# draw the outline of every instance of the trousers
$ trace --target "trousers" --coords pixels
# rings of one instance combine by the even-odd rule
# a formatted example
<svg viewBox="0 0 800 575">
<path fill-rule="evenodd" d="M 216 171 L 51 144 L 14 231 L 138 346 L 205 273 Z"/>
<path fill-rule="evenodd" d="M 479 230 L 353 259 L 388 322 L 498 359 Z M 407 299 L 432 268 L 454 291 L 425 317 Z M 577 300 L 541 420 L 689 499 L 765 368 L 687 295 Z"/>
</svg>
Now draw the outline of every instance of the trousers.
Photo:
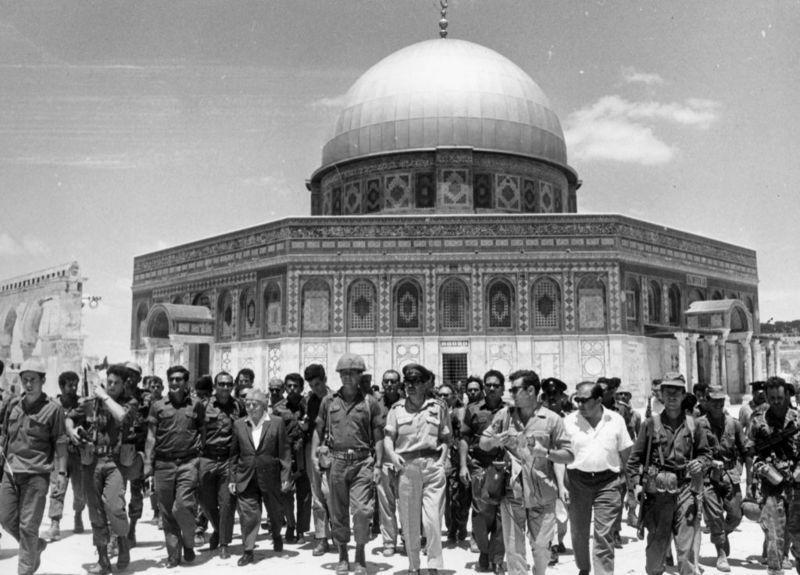
<svg viewBox="0 0 800 575">
<path fill-rule="evenodd" d="M 370 525 L 373 509 L 373 475 L 374 462 L 372 455 L 360 460 L 349 460 L 334 458 L 328 473 L 328 482 L 330 490 L 329 505 L 333 541 L 340 546 L 349 543 L 351 533 L 350 528 L 350 515 L 352 511 L 352 532 L 356 545 L 365 545 L 369 540 Z"/>
<path fill-rule="evenodd" d="M 277 473 L 271 478 L 259 478 L 257 472 L 251 479 L 243 492 L 238 493 L 238 504 L 244 551 L 253 551 L 254 549 L 261 521 L 262 511 L 262 503 L 266 508 L 273 538 L 280 535 L 282 511 L 280 492 L 280 479 Z"/>
<path fill-rule="evenodd" d="M 731 486 L 729 492 L 724 493 L 710 483 L 705 486 L 703 497 L 703 511 L 706 525 L 709 529 L 711 542 L 718 546 L 723 545 L 728 534 L 732 533 L 742 521 L 742 497 L 740 485 Z"/>
<path fill-rule="evenodd" d="M 509 575 L 528 575 L 528 564 L 526 560 L 526 532 L 532 550 L 533 562 L 533 575 L 544 575 L 550 558 L 549 546 L 552 540 L 556 528 L 555 501 L 547 502 L 537 506 L 526 508 L 523 501 L 514 497 L 509 489 L 501 502 L 501 516 L 505 550 Z"/>
<path fill-rule="evenodd" d="M 489 497 L 484 484 L 485 470 L 479 466 L 470 469 L 471 476 L 472 502 L 472 527 L 474 540 L 481 553 L 487 553 L 490 562 L 501 563 L 505 554 L 500 502 Z"/>
<path fill-rule="evenodd" d="M 398 492 L 398 473 L 391 467 L 385 465 L 377 486 L 377 493 L 379 513 L 379 520 L 382 539 L 384 546 L 389 545 L 396 546 L 399 533 L 398 528 L 397 512 Z"/>
<path fill-rule="evenodd" d="M 235 500 L 228 488 L 228 460 L 217 460 L 209 458 L 201 457 L 199 461 L 199 478 L 198 499 L 204 515 L 208 518 L 214 530 L 219 536 L 219 545 L 229 545 L 232 539 L 235 508 Z"/>
<path fill-rule="evenodd" d="M 788 544 L 796 562 L 800 562 L 800 489 L 789 487 L 780 495 L 767 496 L 762 507 L 760 524 L 766 535 L 767 549 L 767 571 L 769 575 L 782 575 L 783 571 L 781 567 L 784 550 Z"/>
<path fill-rule="evenodd" d="M 398 476 L 399 515 L 405 539 L 405 544 L 410 570 L 420 569 L 421 536 L 423 531 L 426 536 L 427 565 L 429 569 L 443 569 L 441 534 L 441 519 L 444 509 L 444 504 L 446 480 L 443 466 L 436 457 L 424 456 L 405 460 L 405 466 Z"/>
<path fill-rule="evenodd" d="M 445 503 L 445 521 L 449 538 L 454 539 L 458 538 L 463 539 L 466 537 L 469 514 L 471 503 L 471 493 L 470 486 L 466 485 L 460 480 L 457 466 L 453 466 L 453 468 L 447 476 L 446 494 Z"/>
<path fill-rule="evenodd" d="M 13 481 L 8 473 L 4 473 L 0 487 L 0 524 L 3 528 L 7 532 L 19 542 L 18 567 L 18 575 L 32 575 L 38 555 L 38 534 L 44 512 L 47 496 L 49 481 L 48 475 L 30 474 L 15 474 Z"/>
<path fill-rule="evenodd" d="M 699 528 L 700 509 L 697 509 L 697 498 L 686 485 L 675 494 L 646 495 L 643 504 L 644 526 L 647 531 L 646 546 L 646 575 L 660 575 L 664 572 L 666 555 L 670 547 L 670 541 L 674 539 L 676 549 L 678 572 L 682 575 L 694 574 L 695 550 L 694 542 Z"/>
<path fill-rule="evenodd" d="M 330 536 L 330 529 L 328 507 L 327 503 L 329 495 L 328 480 L 328 475 L 326 471 L 318 472 L 312 463 L 311 458 L 311 447 L 310 442 L 305 445 L 306 463 L 306 470 L 308 474 L 311 492 L 311 507 L 314 524 L 314 535 L 316 539 L 324 539 Z"/>
<path fill-rule="evenodd" d="M 281 500 L 287 531 L 296 531 L 298 536 L 303 535 L 309 530 L 311 518 L 311 503 L 312 495 L 310 481 L 308 476 L 304 471 L 294 480 L 294 489 L 289 492 L 281 494 Z"/>
<path fill-rule="evenodd" d="M 196 489 L 198 481 L 198 459 L 194 458 L 181 463 L 159 460 L 155 462 L 154 478 L 160 514 L 161 514 L 168 556 L 174 558 L 180 558 L 181 547 L 194 548 L 194 542 L 196 503 Z"/>
<path fill-rule="evenodd" d="M 89 516 L 92 528 L 93 538 L 94 547 L 105 547 L 109 542 L 111 532 L 116 536 L 128 536 L 129 522 L 125 507 L 125 480 L 116 462 L 112 459 L 105 457 L 100 457 L 94 464 L 84 466 L 82 474 L 84 478 L 84 483 L 83 487 L 89 509 Z"/>
<path fill-rule="evenodd" d="M 568 508 L 572 545 L 578 570 L 590 571 L 593 565 L 595 575 L 614 575 L 614 522 L 621 505 L 620 477 L 612 471 L 601 474 L 589 474 L 577 470 L 567 469 L 570 485 L 571 502 Z M 594 550 L 591 556 L 589 550 L 589 537 L 590 527 L 593 531 Z"/>
<path fill-rule="evenodd" d="M 86 506 L 85 498 L 83 489 L 82 466 L 79 452 L 69 449 L 68 454 L 67 475 L 73 491 L 73 511 L 76 515 L 81 514 Z M 57 486 L 58 473 L 54 470 L 51 475 L 50 486 L 50 503 L 48 513 L 49 519 L 58 521 L 62 519 L 66 489 L 60 491 Z"/>
</svg>

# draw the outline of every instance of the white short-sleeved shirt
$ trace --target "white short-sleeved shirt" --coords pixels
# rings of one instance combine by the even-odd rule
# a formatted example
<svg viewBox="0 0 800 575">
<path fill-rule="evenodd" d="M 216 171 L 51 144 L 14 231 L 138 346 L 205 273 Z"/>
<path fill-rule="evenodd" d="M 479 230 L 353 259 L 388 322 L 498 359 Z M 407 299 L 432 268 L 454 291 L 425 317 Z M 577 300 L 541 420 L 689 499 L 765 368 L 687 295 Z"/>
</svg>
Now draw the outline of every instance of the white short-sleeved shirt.
<svg viewBox="0 0 800 575">
<path fill-rule="evenodd" d="M 597 426 L 593 428 L 578 410 L 568 414 L 565 418 L 564 423 L 566 434 L 570 438 L 574 455 L 574 461 L 566 466 L 570 469 L 575 469 L 586 472 L 600 472 L 609 470 L 620 472 L 622 465 L 619 452 L 631 447 L 633 443 L 630 437 L 623 417 L 617 413 L 603 407 L 603 413 Z"/>
</svg>

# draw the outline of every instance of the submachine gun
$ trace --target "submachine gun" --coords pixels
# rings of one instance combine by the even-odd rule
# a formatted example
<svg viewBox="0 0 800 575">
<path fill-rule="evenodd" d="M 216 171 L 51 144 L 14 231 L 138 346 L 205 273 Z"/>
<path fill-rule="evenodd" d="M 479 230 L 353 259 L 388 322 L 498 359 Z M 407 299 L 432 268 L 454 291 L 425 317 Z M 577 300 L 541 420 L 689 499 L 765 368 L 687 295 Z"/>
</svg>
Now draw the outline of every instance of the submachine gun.
<svg viewBox="0 0 800 575">
<path fill-rule="evenodd" d="M 800 428 L 791 423 L 783 429 L 776 431 L 756 442 L 753 448 L 754 455 L 761 459 L 760 465 L 754 468 L 754 474 L 763 478 L 773 487 L 780 487 L 786 479 L 790 479 L 796 482 L 800 482 L 800 469 L 794 469 L 797 463 L 794 451 L 787 442 L 800 432 Z"/>
</svg>

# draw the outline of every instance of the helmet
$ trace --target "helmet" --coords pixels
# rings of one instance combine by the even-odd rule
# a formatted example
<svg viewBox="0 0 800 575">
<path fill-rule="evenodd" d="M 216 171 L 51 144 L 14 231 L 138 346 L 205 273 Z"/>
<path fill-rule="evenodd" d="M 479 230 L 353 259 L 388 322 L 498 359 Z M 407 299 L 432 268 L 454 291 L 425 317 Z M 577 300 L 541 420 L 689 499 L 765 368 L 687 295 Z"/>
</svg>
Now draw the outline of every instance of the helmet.
<svg viewBox="0 0 800 575">
<path fill-rule="evenodd" d="M 761 508 L 755 500 L 749 499 L 745 499 L 742 503 L 742 511 L 744 516 L 750 520 L 755 522 L 759 522 L 761 518 Z"/>
<path fill-rule="evenodd" d="M 366 370 L 365 362 L 360 355 L 351 353 L 344 353 L 339 359 L 336 366 L 336 371 L 339 372 L 345 370 L 356 370 L 362 372 Z"/>
</svg>

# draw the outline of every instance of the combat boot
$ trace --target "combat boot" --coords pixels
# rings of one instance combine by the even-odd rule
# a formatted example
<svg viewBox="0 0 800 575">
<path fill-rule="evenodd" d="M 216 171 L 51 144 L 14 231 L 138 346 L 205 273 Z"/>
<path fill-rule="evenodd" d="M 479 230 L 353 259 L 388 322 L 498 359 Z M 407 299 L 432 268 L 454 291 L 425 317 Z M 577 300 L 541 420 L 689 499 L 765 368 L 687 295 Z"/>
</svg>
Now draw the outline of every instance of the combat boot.
<svg viewBox="0 0 800 575">
<path fill-rule="evenodd" d="M 112 567 L 107 550 L 107 546 L 101 545 L 97 546 L 98 560 L 96 564 L 94 564 L 87 568 L 87 572 L 91 575 L 109 575 L 112 571 Z"/>
<path fill-rule="evenodd" d="M 721 572 L 726 573 L 730 572 L 731 570 L 726 554 L 722 546 L 719 546 L 717 550 L 718 555 L 716 563 L 716 569 Z"/>
<path fill-rule="evenodd" d="M 136 532 L 137 519 L 130 519 L 130 525 L 129 530 L 127 536 L 127 540 L 130 548 L 137 547 Z"/>
<path fill-rule="evenodd" d="M 336 575 L 347 575 L 350 569 L 347 545 L 343 545 L 339 544 L 339 561 L 336 567 Z"/>
<path fill-rule="evenodd" d="M 75 513 L 74 520 L 74 525 L 73 532 L 76 534 L 82 534 L 85 530 L 84 525 L 82 519 L 82 513 Z"/>
<path fill-rule="evenodd" d="M 367 575 L 365 553 L 364 545 L 357 545 L 355 553 L 355 575 Z"/>
<path fill-rule="evenodd" d="M 118 545 L 117 568 L 120 570 L 124 570 L 130 563 L 130 546 L 128 538 L 124 536 L 118 536 Z"/>
<path fill-rule="evenodd" d="M 51 525 L 47 532 L 47 536 L 50 541 L 57 541 L 61 538 L 60 527 L 60 522 L 58 519 L 54 519 L 51 521 Z"/>
</svg>

